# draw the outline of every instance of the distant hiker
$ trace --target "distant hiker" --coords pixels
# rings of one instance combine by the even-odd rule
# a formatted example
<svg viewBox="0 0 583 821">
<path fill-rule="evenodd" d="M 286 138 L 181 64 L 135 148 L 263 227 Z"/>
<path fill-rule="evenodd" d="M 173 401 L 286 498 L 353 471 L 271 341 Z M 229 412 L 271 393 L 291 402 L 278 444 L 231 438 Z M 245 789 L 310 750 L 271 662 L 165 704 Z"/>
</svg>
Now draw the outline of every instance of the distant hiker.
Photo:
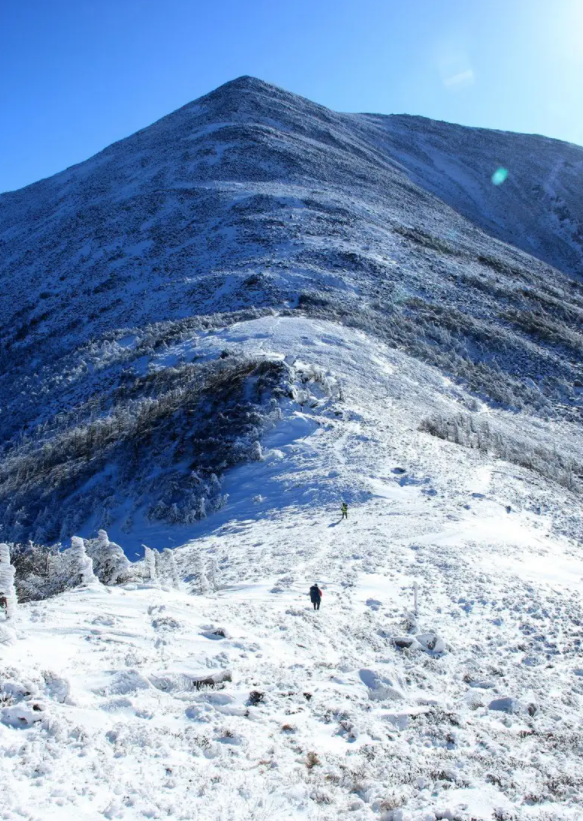
<svg viewBox="0 0 583 821">
<path fill-rule="evenodd" d="M 310 588 L 310 599 L 313 604 L 314 610 L 319 610 L 320 608 L 321 599 L 323 594 L 321 590 L 315 582 Z"/>
<path fill-rule="evenodd" d="M 348 507 L 346 502 L 343 502 L 341 508 L 341 514 L 342 512 L 341 518 L 342 520 L 348 518 Z"/>
</svg>

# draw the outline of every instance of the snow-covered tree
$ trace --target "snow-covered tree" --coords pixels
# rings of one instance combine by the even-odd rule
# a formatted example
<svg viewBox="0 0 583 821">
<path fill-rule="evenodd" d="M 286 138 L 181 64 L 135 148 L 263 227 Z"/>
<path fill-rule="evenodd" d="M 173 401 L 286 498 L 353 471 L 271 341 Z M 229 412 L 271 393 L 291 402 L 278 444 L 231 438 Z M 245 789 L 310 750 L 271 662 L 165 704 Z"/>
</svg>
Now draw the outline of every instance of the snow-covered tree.
<svg viewBox="0 0 583 821">
<path fill-rule="evenodd" d="M 170 508 L 168 516 L 168 521 L 172 524 L 182 523 L 182 515 L 180 510 L 177 504 L 173 503 Z"/>
<path fill-rule="evenodd" d="M 218 588 L 218 565 L 217 561 L 215 557 L 211 557 L 208 564 L 207 575 L 210 589 L 215 592 Z"/>
<path fill-rule="evenodd" d="M 73 563 L 74 570 L 78 573 L 81 579 L 81 584 L 89 584 L 98 581 L 93 571 L 93 560 L 87 555 L 84 541 L 81 537 L 73 536 L 71 539 L 71 556 Z"/>
<path fill-rule="evenodd" d="M 198 518 L 202 519 L 206 518 L 207 514 L 207 504 L 205 496 L 201 496 L 199 503 L 198 510 Z"/>
<path fill-rule="evenodd" d="M 15 579 L 15 585 L 19 602 L 25 602 L 44 599 L 58 594 L 69 588 L 74 587 L 77 582 L 76 574 L 73 568 L 74 561 L 69 550 L 62 553 L 56 545 L 51 547 L 44 545 L 29 543 L 25 545 L 17 544 L 12 546 L 10 552 L 11 563 L 16 570 Z"/>
<path fill-rule="evenodd" d="M 163 552 L 164 557 L 165 556 L 172 580 L 172 584 L 174 588 L 178 590 L 181 586 L 180 579 L 173 549 L 166 548 Z"/>
<path fill-rule="evenodd" d="M 194 554 L 195 558 L 194 563 L 195 564 L 194 573 L 196 578 L 195 585 L 195 592 L 201 595 L 208 593 L 209 589 L 209 582 L 206 574 L 205 561 L 205 557 L 201 550 Z"/>
<path fill-rule="evenodd" d="M 144 545 L 143 545 L 145 553 L 144 554 L 144 559 L 146 571 L 146 579 L 153 582 L 158 582 L 158 575 L 156 563 L 156 554 L 154 550 Z"/>
<path fill-rule="evenodd" d="M 255 461 L 262 461 L 264 457 L 262 449 L 260 442 L 257 440 L 252 444 L 250 454 L 250 458 Z"/>
<path fill-rule="evenodd" d="M 108 534 L 105 530 L 99 529 L 97 538 L 88 542 L 87 547 L 88 555 L 92 558 L 94 571 L 102 583 L 109 585 L 113 585 L 119 582 L 128 572 L 130 564 L 121 546 L 109 540 Z"/>
<path fill-rule="evenodd" d="M 211 496 L 215 497 L 220 495 L 222 484 L 220 480 L 215 473 L 212 473 L 209 480 L 209 485 L 211 493 Z"/>
<path fill-rule="evenodd" d="M 17 605 L 17 598 L 14 583 L 15 568 L 10 564 L 10 552 L 8 544 L 2 543 L 0 546 L 0 600 L 2 600 L 5 606 L 7 618 L 13 618 L 15 614 Z"/>
</svg>

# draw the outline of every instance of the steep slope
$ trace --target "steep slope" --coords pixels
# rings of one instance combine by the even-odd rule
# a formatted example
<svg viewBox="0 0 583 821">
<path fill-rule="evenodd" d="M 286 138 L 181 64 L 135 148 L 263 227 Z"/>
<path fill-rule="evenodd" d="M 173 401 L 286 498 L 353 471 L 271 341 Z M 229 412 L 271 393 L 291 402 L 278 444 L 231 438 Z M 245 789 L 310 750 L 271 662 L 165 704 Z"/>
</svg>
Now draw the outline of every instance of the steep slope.
<svg viewBox="0 0 583 821">
<path fill-rule="evenodd" d="M 524 220 L 523 191 L 510 179 L 479 214 L 473 193 L 481 155 L 498 152 L 501 136 L 495 132 L 472 132 L 452 145 L 450 165 L 458 162 L 463 147 L 466 175 L 452 188 L 453 171 L 438 180 L 430 159 L 443 155 L 452 127 L 432 123 L 437 148 L 419 160 L 419 120 L 338 114 L 257 80 L 241 77 L 57 176 L 0 198 L 1 317 L 4 338 L 0 368 L 1 433 L 6 444 L 0 471 L 0 513 L 9 538 L 49 540 L 69 536 L 99 509 L 108 525 L 122 518 L 131 529 L 133 514 L 148 501 L 150 515 L 180 522 L 195 519 L 221 496 L 213 478 L 229 465 L 220 446 L 208 448 L 204 420 L 223 411 L 212 404 L 212 386 L 230 371 L 238 388 L 224 392 L 228 421 L 242 403 L 251 423 L 233 423 L 233 436 L 242 438 L 241 458 L 252 453 L 272 410 L 271 400 L 295 390 L 285 374 L 254 396 L 246 379 L 256 380 L 258 361 L 252 350 L 245 361 L 225 364 L 223 352 L 160 366 L 159 351 L 190 339 L 194 348 L 208 333 L 262 314 L 315 317 L 354 326 L 435 366 L 489 404 L 580 424 L 583 402 L 583 287 L 572 275 L 560 242 L 552 259 L 557 269 L 487 234 L 473 222 L 521 245 L 531 223 L 512 236 L 500 227 L 502 213 Z M 564 186 L 578 186 L 581 168 L 572 160 L 580 149 L 554 142 L 549 156 L 561 155 L 574 165 Z M 543 138 L 516 137 L 516 155 L 537 153 Z M 539 216 L 536 235 L 546 247 L 555 225 Z M 403 147 L 407 127 L 411 133 L 409 161 Z"/>
<path fill-rule="evenodd" d="M 367 121 L 378 125 L 382 135 L 379 145 L 406 168 L 414 182 L 432 192 L 489 234 L 581 279 L 583 275 L 583 213 L 580 193 L 583 180 L 583 148 L 544 137 L 465 127 L 418 117 L 365 115 Z M 501 187 L 492 184 L 492 176 L 498 168 L 505 168 L 509 175 Z"/>
</svg>

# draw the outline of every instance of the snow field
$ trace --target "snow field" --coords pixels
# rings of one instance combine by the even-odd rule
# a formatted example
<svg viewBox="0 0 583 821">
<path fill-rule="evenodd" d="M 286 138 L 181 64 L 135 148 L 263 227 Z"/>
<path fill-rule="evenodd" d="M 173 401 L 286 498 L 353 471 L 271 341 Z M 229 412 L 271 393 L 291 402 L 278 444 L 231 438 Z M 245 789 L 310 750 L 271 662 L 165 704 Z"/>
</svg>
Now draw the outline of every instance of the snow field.
<svg viewBox="0 0 583 821">
<path fill-rule="evenodd" d="M 54 599 L 20 606 L 17 621 L 1 625 L 0 807 L 6 820 L 171 818 L 201 821 L 256 819 L 328 821 L 346 817 L 361 821 L 509 820 L 558 821 L 579 819 L 583 792 L 580 770 L 583 682 L 581 656 L 583 564 L 579 545 L 555 532 L 552 519 L 572 503 L 566 491 L 540 482 L 526 471 L 418 432 L 418 421 L 434 407 L 462 407 L 471 399 L 434 371 L 361 335 L 326 323 L 269 317 L 196 340 L 197 352 L 207 346 L 210 355 L 228 345 L 284 357 L 299 375 L 321 367 L 324 376 L 282 407 L 282 417 L 263 441 L 261 459 L 233 470 L 226 478 L 227 507 L 201 524 L 174 553 L 181 589 L 166 585 L 106 587 L 92 582 Z M 216 562 L 218 591 L 197 596 L 200 555 Z M 312 611 L 307 588 L 316 580 L 325 592 L 320 612 Z M 542 513 L 532 508 L 533 486 L 545 505 Z M 349 521 L 340 523 L 340 501 L 349 504 Z M 418 588 L 418 614 L 414 613 L 413 585 Z M 150 545 L 162 547 L 152 528 Z"/>
<path fill-rule="evenodd" d="M 322 511 L 310 524 L 295 513 L 261 526 L 244 522 L 238 532 L 221 537 L 220 544 L 234 560 L 220 562 L 222 585 L 217 595 L 202 597 L 167 589 L 82 588 L 53 600 L 23 607 L 13 644 L 3 648 L 3 692 L 13 697 L 10 716 L 25 715 L 23 725 L 1 722 L 6 818 L 51 818 L 50 807 L 57 804 L 60 818 L 142 817 L 215 818 L 335 818 L 349 809 L 353 818 L 381 818 L 401 805 L 415 819 L 451 811 L 452 817 L 489 819 L 500 808 L 523 818 L 578 817 L 581 686 L 577 658 L 582 601 L 568 589 L 530 582 L 513 575 L 485 575 L 475 559 L 483 545 L 462 540 L 453 525 L 434 535 L 414 519 L 412 506 L 391 518 L 392 540 L 388 550 L 385 500 L 376 500 L 351 511 L 348 525 L 329 528 L 334 511 Z M 445 653 L 397 647 L 394 640 L 433 633 L 445 641 Z M 306 587 L 315 576 L 325 590 L 321 612 L 312 612 Z M 197 680 L 222 673 L 227 680 L 215 688 L 195 689 Z M 416 620 L 412 615 L 412 580 L 420 585 L 420 611 Z M 184 575 L 192 548 L 176 551 Z M 489 545 L 492 558 L 510 544 Z M 268 577 L 257 572 L 264 565 L 279 571 Z M 216 542 L 204 542 L 195 549 L 216 550 Z M 465 556 L 450 544 L 463 544 Z M 537 801 L 525 806 L 525 795 Z"/>
</svg>

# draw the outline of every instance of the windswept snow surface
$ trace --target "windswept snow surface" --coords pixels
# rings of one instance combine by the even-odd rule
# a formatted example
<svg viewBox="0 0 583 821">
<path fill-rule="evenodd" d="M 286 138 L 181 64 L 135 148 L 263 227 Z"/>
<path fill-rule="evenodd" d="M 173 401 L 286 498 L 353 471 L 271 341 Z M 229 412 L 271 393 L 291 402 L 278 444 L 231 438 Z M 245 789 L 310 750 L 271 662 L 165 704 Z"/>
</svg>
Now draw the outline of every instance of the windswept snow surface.
<svg viewBox="0 0 583 821">
<path fill-rule="evenodd" d="M 583 557 L 579 544 L 553 534 L 553 518 L 576 516 L 575 499 L 525 470 L 418 431 L 419 420 L 433 409 L 461 409 L 474 400 L 436 371 L 364 335 L 324 321 L 269 316 L 198 337 L 190 346 L 210 358 L 227 346 L 283 358 L 299 374 L 318 367 L 322 378 L 282 405 L 282 417 L 263 438 L 263 458 L 227 474 L 228 504 L 174 552 L 182 586 L 86 586 L 46 601 L 21 606 L 18 621 L 1 623 L 0 804 L 3 821 L 173 818 L 197 821 L 332 821 L 346 817 L 361 821 L 434 821 L 438 818 L 470 820 L 573 821 L 582 817 L 583 781 L 581 776 L 583 672 L 581 656 Z M 217 560 L 219 590 L 204 596 L 194 594 L 199 554 Z M 322 610 L 313 612 L 307 594 L 314 580 L 324 589 Z M 163 357 L 191 355 L 187 342 L 160 353 L 157 366 L 164 367 Z M 512 414 L 490 411 L 504 426 L 516 424 Z M 338 521 L 342 499 L 349 504 L 349 521 Z M 412 613 L 416 585 L 419 613 Z M 202 678 L 217 684 L 196 688 Z"/>
</svg>

